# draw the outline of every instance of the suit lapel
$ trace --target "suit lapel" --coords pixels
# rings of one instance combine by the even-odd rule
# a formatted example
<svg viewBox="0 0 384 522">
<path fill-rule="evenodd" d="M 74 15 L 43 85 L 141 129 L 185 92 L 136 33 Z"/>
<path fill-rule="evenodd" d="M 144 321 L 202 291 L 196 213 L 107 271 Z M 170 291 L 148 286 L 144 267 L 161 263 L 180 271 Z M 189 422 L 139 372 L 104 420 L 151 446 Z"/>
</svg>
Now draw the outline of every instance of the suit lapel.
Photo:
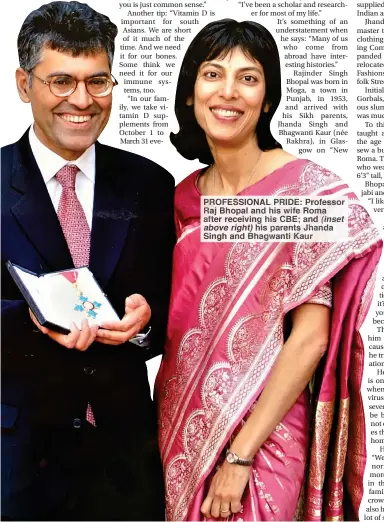
<svg viewBox="0 0 384 522">
<path fill-rule="evenodd" d="M 96 173 L 91 240 L 90 269 L 103 289 L 111 276 L 118 261 L 128 233 L 132 218 L 136 216 L 138 203 L 137 193 L 132 185 L 131 190 L 126 190 L 133 178 L 128 174 L 129 166 L 124 164 L 124 172 L 121 170 L 122 166 L 114 160 L 113 150 L 96 142 Z M 59 222 L 43 179 L 30 148 L 27 131 L 21 139 L 16 143 L 13 161 L 12 186 L 21 196 L 11 209 L 15 218 L 31 242 L 46 262 L 48 269 L 53 271 L 73 267 L 73 262 Z"/>
<path fill-rule="evenodd" d="M 45 260 L 50 271 L 73 267 L 73 262 L 60 225 L 45 184 L 30 147 L 27 131 L 15 146 L 11 185 L 20 194 L 20 198 L 13 206 L 11 210 L 22 229 L 36 249 Z"/>
<path fill-rule="evenodd" d="M 124 172 L 121 170 L 122 166 L 116 161 L 112 149 L 111 149 L 96 142 L 96 173 L 91 242 L 90 268 L 102 288 L 104 288 L 108 282 L 120 257 L 131 223 L 137 212 L 137 193 L 133 190 L 126 190 L 129 185 L 129 166 L 124 164 Z"/>
</svg>

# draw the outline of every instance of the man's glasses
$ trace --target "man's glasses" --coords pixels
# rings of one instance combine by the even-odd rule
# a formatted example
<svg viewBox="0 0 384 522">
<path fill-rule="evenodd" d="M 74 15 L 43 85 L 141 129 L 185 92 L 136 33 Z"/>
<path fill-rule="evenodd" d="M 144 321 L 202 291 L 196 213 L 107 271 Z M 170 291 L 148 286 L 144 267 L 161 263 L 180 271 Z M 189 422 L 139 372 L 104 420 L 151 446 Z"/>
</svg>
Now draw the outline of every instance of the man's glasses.
<svg viewBox="0 0 384 522">
<path fill-rule="evenodd" d="M 42 79 L 32 72 L 31 74 L 46 85 L 48 85 L 51 92 L 58 97 L 66 97 L 71 95 L 76 89 L 79 82 L 84 81 L 88 93 L 93 97 L 104 97 L 110 94 L 114 86 L 119 85 L 115 78 L 111 75 L 111 79 L 103 76 L 89 78 L 85 80 L 77 80 L 70 76 L 54 76 L 47 80 Z"/>
</svg>

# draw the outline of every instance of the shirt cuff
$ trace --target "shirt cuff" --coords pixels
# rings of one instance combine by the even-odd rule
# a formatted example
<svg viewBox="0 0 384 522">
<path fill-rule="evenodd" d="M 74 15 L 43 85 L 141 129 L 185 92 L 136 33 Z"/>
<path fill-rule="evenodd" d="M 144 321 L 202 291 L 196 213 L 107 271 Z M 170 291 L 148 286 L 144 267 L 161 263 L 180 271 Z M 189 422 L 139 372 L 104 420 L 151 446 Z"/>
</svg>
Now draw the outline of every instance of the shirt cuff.
<svg viewBox="0 0 384 522">
<path fill-rule="evenodd" d="M 151 327 L 149 327 L 147 332 L 144 333 L 140 333 L 131 338 L 129 341 L 130 342 L 136 345 L 147 349 L 150 345 L 150 339 L 149 335 L 151 331 Z"/>
</svg>

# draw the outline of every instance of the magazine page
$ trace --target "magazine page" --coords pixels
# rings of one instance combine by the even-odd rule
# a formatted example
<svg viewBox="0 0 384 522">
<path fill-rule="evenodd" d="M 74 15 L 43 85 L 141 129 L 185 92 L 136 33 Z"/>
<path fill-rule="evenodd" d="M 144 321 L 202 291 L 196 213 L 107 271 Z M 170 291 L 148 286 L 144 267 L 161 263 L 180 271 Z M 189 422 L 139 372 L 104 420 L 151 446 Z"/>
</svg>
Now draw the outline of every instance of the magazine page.
<svg viewBox="0 0 384 522">
<path fill-rule="evenodd" d="M 174 108 L 177 83 L 182 61 L 189 45 L 200 30 L 210 22 L 226 18 L 254 21 L 265 26 L 276 40 L 281 60 L 282 93 L 281 102 L 271 122 L 271 133 L 287 152 L 299 158 L 311 160 L 343 179 L 360 200 L 383 236 L 384 222 L 384 2 L 371 0 L 357 3 L 349 0 L 322 1 L 280 0 L 273 1 L 255 0 L 183 0 L 178 2 L 89 0 L 89 5 L 109 17 L 118 27 L 112 72 L 118 83 L 113 92 L 113 103 L 111 117 L 100 139 L 102 143 L 144 156 L 158 163 L 173 175 L 177 185 L 191 173 L 206 165 L 183 158 L 170 141 L 170 133 L 177 133 L 179 127 Z M 384 452 L 384 371 L 382 363 L 384 342 L 384 259 L 380 260 L 371 308 L 360 329 L 365 349 L 364 374 L 361 386 L 365 412 L 367 457 L 364 484 L 364 495 L 359 514 L 360 520 L 382 520 L 384 516 Z M 17 141 L 32 122 L 31 105 L 20 102 L 15 83 L 15 71 L 18 66 L 17 35 L 27 14 L 41 5 L 41 1 L 20 0 L 9 6 L 9 14 L 1 19 L 2 79 L 0 146 Z M 160 363 L 161 356 L 147 362 L 152 389 Z"/>
</svg>

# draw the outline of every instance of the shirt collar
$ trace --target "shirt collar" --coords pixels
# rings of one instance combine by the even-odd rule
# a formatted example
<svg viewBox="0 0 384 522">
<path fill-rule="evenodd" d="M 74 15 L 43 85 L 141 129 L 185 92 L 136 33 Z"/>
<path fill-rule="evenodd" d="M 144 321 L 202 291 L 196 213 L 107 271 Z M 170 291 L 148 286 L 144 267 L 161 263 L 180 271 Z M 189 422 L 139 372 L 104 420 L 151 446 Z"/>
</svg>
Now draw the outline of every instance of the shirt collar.
<svg viewBox="0 0 384 522">
<path fill-rule="evenodd" d="M 29 139 L 31 148 L 36 161 L 46 184 L 51 180 L 62 167 L 68 164 L 74 164 L 79 168 L 90 181 L 95 182 L 95 144 L 91 145 L 76 161 L 68 161 L 52 151 L 37 138 L 32 124 L 29 131 Z"/>
</svg>

